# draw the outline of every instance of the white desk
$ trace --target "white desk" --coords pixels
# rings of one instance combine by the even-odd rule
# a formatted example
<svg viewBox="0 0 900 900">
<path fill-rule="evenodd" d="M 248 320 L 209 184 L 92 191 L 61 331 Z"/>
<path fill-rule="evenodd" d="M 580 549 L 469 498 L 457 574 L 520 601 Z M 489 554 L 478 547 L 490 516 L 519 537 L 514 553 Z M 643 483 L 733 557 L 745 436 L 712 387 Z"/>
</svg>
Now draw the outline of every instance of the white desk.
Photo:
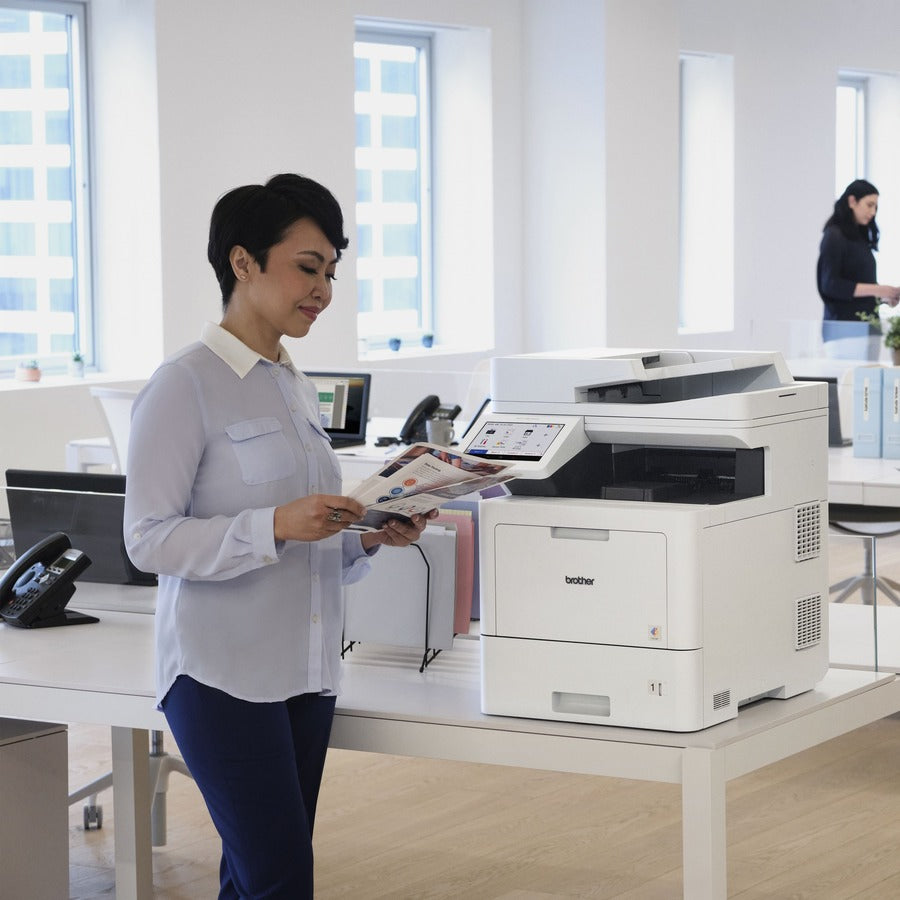
<svg viewBox="0 0 900 900">
<path fill-rule="evenodd" d="M 480 713 L 479 643 L 464 637 L 419 674 L 414 650 L 360 647 L 349 656 L 332 736 L 332 746 L 365 751 L 500 764 L 683 784 L 684 896 L 720 900 L 726 897 L 725 784 L 729 780 L 900 710 L 900 679 L 865 671 L 831 670 L 817 689 L 786 701 L 768 700 L 744 709 L 736 720 L 691 735 L 487 716 Z M 154 709 L 152 663 L 153 617 L 141 612 L 100 611 L 100 624 L 29 631 L 0 626 L 0 717 L 106 724 L 112 727 L 116 874 L 116 896 L 121 900 L 152 898 L 148 731 L 166 727 L 162 715 Z M 82 583 L 72 601 L 75 609 L 129 603 L 145 606 L 152 588 L 120 588 Z"/>
</svg>

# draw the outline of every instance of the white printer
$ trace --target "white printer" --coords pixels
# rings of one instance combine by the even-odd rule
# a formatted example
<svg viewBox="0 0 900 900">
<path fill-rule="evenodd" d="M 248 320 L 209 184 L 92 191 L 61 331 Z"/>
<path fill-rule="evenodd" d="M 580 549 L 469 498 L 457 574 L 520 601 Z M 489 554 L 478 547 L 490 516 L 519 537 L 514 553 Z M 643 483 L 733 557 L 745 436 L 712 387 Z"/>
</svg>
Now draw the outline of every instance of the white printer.
<svg viewBox="0 0 900 900">
<path fill-rule="evenodd" d="M 789 697 L 812 688 L 827 671 L 827 385 L 794 381 L 780 355 L 771 352 L 627 351 L 601 350 L 495 358 L 492 364 L 492 410 L 480 418 L 463 443 L 465 452 L 516 462 L 517 479 L 508 484 L 513 495 L 480 504 L 482 709 L 485 713 L 677 731 L 696 731 L 736 716 L 740 704 L 763 697 Z"/>
</svg>

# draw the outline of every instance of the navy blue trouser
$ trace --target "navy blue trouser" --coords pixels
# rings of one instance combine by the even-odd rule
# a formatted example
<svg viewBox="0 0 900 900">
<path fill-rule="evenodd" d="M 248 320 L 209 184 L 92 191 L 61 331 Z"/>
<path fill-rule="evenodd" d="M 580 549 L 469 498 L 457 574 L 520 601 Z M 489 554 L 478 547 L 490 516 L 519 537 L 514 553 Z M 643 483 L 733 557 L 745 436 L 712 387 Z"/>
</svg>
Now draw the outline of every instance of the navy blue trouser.
<svg viewBox="0 0 900 900">
<path fill-rule="evenodd" d="M 161 705 L 179 749 L 205 801 L 222 842 L 223 851 L 220 869 L 220 900 L 300 900 L 313 897 L 313 865 L 312 836 L 315 813 L 336 700 L 334 696 L 304 694 L 282 702 L 262 703 L 244 701 L 182 675 L 177 678 Z"/>
</svg>

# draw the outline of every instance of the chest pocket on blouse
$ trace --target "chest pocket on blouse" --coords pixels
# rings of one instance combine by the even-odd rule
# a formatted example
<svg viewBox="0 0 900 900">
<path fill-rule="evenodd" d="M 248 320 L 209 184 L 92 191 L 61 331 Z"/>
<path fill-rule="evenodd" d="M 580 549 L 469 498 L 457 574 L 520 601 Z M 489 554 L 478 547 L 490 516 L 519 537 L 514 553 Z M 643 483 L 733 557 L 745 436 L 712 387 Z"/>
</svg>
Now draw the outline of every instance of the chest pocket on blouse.
<svg viewBox="0 0 900 900">
<path fill-rule="evenodd" d="M 239 422 L 226 426 L 225 431 L 230 439 L 241 470 L 243 481 L 249 485 L 260 484 L 285 478 L 295 473 L 297 465 L 293 452 L 283 431 L 281 422 L 275 417 L 263 417 Z"/>
</svg>

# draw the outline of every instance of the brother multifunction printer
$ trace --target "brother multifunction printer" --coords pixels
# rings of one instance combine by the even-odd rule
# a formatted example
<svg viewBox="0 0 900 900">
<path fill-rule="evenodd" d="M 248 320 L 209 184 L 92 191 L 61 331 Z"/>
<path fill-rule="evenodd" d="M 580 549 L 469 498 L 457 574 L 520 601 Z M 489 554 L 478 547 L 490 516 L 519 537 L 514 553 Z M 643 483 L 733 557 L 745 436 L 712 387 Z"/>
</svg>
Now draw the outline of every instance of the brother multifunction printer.
<svg viewBox="0 0 900 900">
<path fill-rule="evenodd" d="M 794 381 L 780 355 L 773 352 L 599 351 L 496 358 L 492 364 L 492 411 L 483 415 L 462 444 L 465 452 L 516 462 L 517 479 L 508 484 L 513 495 L 483 502 L 479 509 L 482 652 L 482 709 L 485 713 L 677 731 L 698 730 L 737 716 L 739 705 L 763 697 L 787 698 L 812 688 L 827 671 L 827 385 Z"/>
</svg>

